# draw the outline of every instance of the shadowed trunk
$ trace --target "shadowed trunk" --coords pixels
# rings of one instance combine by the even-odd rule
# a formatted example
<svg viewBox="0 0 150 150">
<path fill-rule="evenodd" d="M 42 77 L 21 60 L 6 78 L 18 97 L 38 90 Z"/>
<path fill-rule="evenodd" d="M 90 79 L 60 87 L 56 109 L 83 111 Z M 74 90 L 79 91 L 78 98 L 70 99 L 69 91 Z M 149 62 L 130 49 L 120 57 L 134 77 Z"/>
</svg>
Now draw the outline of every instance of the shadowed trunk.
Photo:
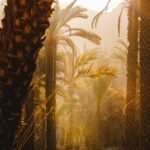
<svg viewBox="0 0 150 150">
<path fill-rule="evenodd" d="M 25 127 L 24 132 L 26 132 L 25 136 L 26 134 L 26 136 L 22 138 L 25 138 L 26 140 L 23 146 L 22 150 L 34 150 L 34 114 L 33 116 L 34 112 L 34 92 L 32 89 L 31 92 L 29 93 L 28 100 L 27 98 L 28 103 L 26 103 L 25 110 L 25 117 L 26 129 Z"/>
<path fill-rule="evenodd" d="M 43 39 L 40 38 L 45 34 L 45 30 L 49 25 L 48 19 L 52 10 L 51 8 L 52 0 L 7 0 L 7 4 L 8 4 L 5 8 L 5 17 L 2 21 L 3 28 L 1 29 L 0 36 L 0 96 L 0 150 L 9 150 L 13 149 L 12 147 L 12 143 L 14 139 L 20 121 L 22 105 L 26 98 L 28 93 L 29 87 L 32 77 L 32 75 L 36 67 L 35 63 L 38 53 L 39 49 L 41 49 Z"/>
<path fill-rule="evenodd" d="M 128 37 L 129 43 L 127 59 L 127 72 L 128 70 L 127 79 L 127 102 L 125 126 L 125 146 L 127 150 L 134 150 L 138 149 L 138 127 L 136 119 L 135 109 L 135 105 L 137 98 L 137 78 L 138 60 L 138 28 L 138 0 L 130 0 L 129 4 L 128 13 L 128 19 L 129 23 L 128 28 Z"/>
<path fill-rule="evenodd" d="M 148 0 L 142 0 L 140 1 L 141 19 L 141 28 L 140 47 L 140 63 L 141 67 L 140 71 L 141 75 L 141 113 L 141 133 L 142 131 L 141 140 L 141 150 L 149 150 L 150 148 L 150 1 Z"/>
<path fill-rule="evenodd" d="M 46 83 L 45 81 L 46 87 L 46 97 L 47 103 L 46 107 L 47 119 L 47 150 L 55 150 L 56 148 L 56 130 L 55 113 L 55 109 L 56 101 L 55 96 L 56 96 L 55 92 L 56 84 L 56 55 L 57 45 L 55 40 L 53 41 L 48 41 L 45 47 L 46 47 Z"/>
</svg>

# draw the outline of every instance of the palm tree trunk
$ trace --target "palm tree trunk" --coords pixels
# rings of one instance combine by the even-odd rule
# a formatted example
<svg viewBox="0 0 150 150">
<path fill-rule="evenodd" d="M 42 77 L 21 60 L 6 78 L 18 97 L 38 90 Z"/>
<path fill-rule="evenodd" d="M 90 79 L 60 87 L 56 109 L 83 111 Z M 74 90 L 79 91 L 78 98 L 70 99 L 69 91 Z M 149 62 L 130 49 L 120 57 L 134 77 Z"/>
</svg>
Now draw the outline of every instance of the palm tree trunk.
<svg viewBox="0 0 150 150">
<path fill-rule="evenodd" d="M 43 40 L 41 38 L 44 34 L 46 29 L 49 25 L 48 18 L 52 10 L 51 8 L 52 0 L 18 0 L 7 0 L 7 5 L 5 9 L 5 17 L 2 21 L 3 28 L 1 29 L 0 42 L 0 102 L 0 150 L 11 150 L 16 131 L 20 122 L 21 113 L 22 105 L 27 96 L 29 90 L 29 86 L 32 78 L 32 75 L 36 67 L 35 63 L 38 53 L 39 49 L 41 49 Z"/>
<path fill-rule="evenodd" d="M 46 108 L 46 104 L 45 93 L 42 92 L 44 91 L 40 89 L 46 88 L 42 86 L 44 86 L 43 83 L 45 83 L 44 80 L 45 70 L 46 66 L 45 68 L 46 63 L 45 58 L 45 51 L 41 50 L 37 61 L 37 65 L 36 76 L 41 79 L 37 84 L 39 85 L 34 89 L 35 98 L 34 96 L 35 102 L 36 107 L 38 108 L 36 109 L 34 115 L 35 129 L 35 149 L 41 150 L 45 150 L 46 148 Z M 36 113 L 36 111 L 37 109 L 37 112 L 40 107 L 40 112 Z M 44 107 L 44 110 L 43 107 L 41 109 L 41 105 L 45 106 Z M 44 96 L 42 97 L 41 98 L 41 94 L 44 94 Z M 44 90 L 45 91 L 45 89 Z"/>
<path fill-rule="evenodd" d="M 55 114 L 55 108 L 56 102 L 55 98 L 56 78 L 56 56 L 57 44 L 55 40 L 53 41 L 48 41 L 46 47 L 46 83 L 46 95 L 47 103 L 46 107 L 47 119 L 47 150 L 55 150 L 56 148 L 56 131 Z"/>
<path fill-rule="evenodd" d="M 150 148 L 150 1 L 148 0 L 142 0 L 140 1 L 141 19 L 141 27 L 140 34 L 141 32 L 140 41 L 140 63 L 141 85 L 141 90 L 140 88 L 141 94 L 141 133 L 142 131 L 141 140 L 141 150 L 149 150 Z"/>
<path fill-rule="evenodd" d="M 135 106 L 136 101 L 137 97 L 137 83 L 136 85 L 137 79 L 138 60 L 138 28 L 138 0 L 130 0 L 129 8 L 128 13 L 128 18 L 129 22 L 128 29 L 128 37 L 129 43 L 127 59 L 127 72 L 128 70 L 127 79 L 127 106 L 126 111 L 125 130 L 125 146 L 127 150 L 137 150 L 138 148 L 138 126 L 136 121 Z"/>
<path fill-rule="evenodd" d="M 26 137 L 27 139 L 24 144 L 22 150 L 34 150 L 34 114 L 33 116 L 34 112 L 34 92 L 35 91 L 31 90 L 28 98 L 28 103 L 26 103 L 25 110 L 25 115 L 26 129 L 25 127 L 24 132 L 28 131 L 26 135 L 25 133 L 26 136 L 24 138 Z"/>
</svg>

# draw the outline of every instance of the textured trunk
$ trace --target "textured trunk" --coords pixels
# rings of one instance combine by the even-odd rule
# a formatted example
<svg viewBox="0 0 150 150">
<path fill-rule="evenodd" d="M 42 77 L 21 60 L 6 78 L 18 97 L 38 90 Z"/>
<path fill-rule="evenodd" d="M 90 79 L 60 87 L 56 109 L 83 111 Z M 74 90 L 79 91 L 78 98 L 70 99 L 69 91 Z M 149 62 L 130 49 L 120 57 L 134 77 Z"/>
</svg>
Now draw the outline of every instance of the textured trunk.
<svg viewBox="0 0 150 150">
<path fill-rule="evenodd" d="M 37 61 L 37 69 L 36 76 L 39 78 L 43 77 L 42 78 L 38 83 L 38 87 L 36 87 L 34 92 L 35 94 L 35 103 L 36 107 L 34 115 L 35 127 L 34 125 L 35 135 L 35 150 L 37 149 L 40 150 L 45 150 L 46 148 L 46 109 L 45 111 L 46 105 L 45 93 L 42 92 L 45 92 L 45 87 L 44 87 L 43 83 L 45 83 L 44 80 L 43 76 L 45 75 L 45 64 L 46 66 L 45 57 L 45 52 L 42 51 L 40 55 L 39 53 L 39 57 Z M 44 96 L 41 96 L 41 94 L 44 94 Z M 41 88 L 44 89 L 44 91 L 42 90 L 41 89 Z M 44 53 L 44 57 L 42 54 Z M 37 111 L 38 113 L 35 112 Z M 41 107 L 42 106 L 44 107 Z"/>
<path fill-rule="evenodd" d="M 0 36 L 0 96 L 0 150 L 9 150 L 13 149 L 12 147 L 12 143 L 17 129 L 20 121 L 21 111 L 22 105 L 25 99 L 26 99 L 33 73 L 35 69 L 35 63 L 38 53 L 39 49 L 41 49 L 43 40 L 41 38 L 44 34 L 46 29 L 49 25 L 48 18 L 52 10 L 51 8 L 52 0 L 7 0 L 7 6 L 5 9 L 5 17 L 2 21 L 3 28 L 1 29 Z"/>
<path fill-rule="evenodd" d="M 25 117 L 26 129 L 25 127 L 24 132 L 26 132 L 25 137 L 22 137 L 26 139 L 23 145 L 23 146 L 22 150 L 34 150 L 34 114 L 33 116 L 34 110 L 34 93 L 33 89 L 30 93 L 30 94 L 27 100 L 28 100 L 28 102 L 25 107 Z"/>
<path fill-rule="evenodd" d="M 34 128 L 33 113 L 32 115 L 34 108 L 34 94 L 33 90 L 30 90 L 29 94 L 28 92 L 28 96 L 26 102 L 27 103 L 23 106 L 22 110 L 21 119 L 21 123 L 20 127 L 17 131 L 16 136 L 14 140 L 14 147 L 12 148 L 16 149 L 20 149 L 24 150 L 29 149 L 29 150 L 33 149 L 34 150 Z"/>
<path fill-rule="evenodd" d="M 138 19 L 138 0 L 130 0 L 129 8 L 128 13 L 129 24 L 128 27 L 128 37 L 129 43 L 127 59 L 127 72 L 128 70 L 127 79 L 127 105 L 128 103 L 126 110 L 125 135 L 125 144 L 126 150 L 137 150 L 138 148 L 138 126 L 136 120 L 135 108 L 135 104 L 137 99 L 137 83 L 136 85 L 137 79 L 138 60 Z"/>
<path fill-rule="evenodd" d="M 47 103 L 46 107 L 47 117 L 47 150 L 55 150 L 56 148 L 56 130 L 55 113 L 55 107 L 56 103 L 55 96 L 56 78 L 56 52 L 57 46 L 56 41 L 48 41 L 45 47 L 46 47 L 46 95 Z"/>
<path fill-rule="evenodd" d="M 65 148 L 68 150 L 73 149 L 74 142 L 73 141 L 73 128 L 74 114 L 73 116 L 74 112 L 74 109 L 73 96 L 74 89 L 71 87 L 69 87 L 68 91 L 70 99 L 69 106 L 69 114 L 70 112 L 69 116 L 70 115 L 68 119 L 67 130 L 66 139 Z"/>
<path fill-rule="evenodd" d="M 141 139 L 141 150 L 150 150 L 150 0 L 141 0 L 140 4 L 141 14 L 141 27 L 140 46 L 140 63 L 141 67 L 140 71 L 141 75 L 141 130 L 142 134 Z"/>
</svg>

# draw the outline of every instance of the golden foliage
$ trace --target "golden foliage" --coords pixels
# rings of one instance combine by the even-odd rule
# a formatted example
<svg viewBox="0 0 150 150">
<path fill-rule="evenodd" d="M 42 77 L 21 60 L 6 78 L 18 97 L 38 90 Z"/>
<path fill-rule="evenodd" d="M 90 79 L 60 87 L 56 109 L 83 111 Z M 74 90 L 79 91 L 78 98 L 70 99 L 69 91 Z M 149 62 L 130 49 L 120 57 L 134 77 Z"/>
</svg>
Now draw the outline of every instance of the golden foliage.
<svg viewBox="0 0 150 150">
<path fill-rule="evenodd" d="M 88 17 L 88 15 L 86 13 L 87 10 L 84 8 L 78 6 L 74 6 L 76 2 L 76 0 L 75 0 L 69 4 L 66 8 L 62 9 L 60 8 L 58 3 L 56 3 L 55 7 L 55 11 L 53 14 L 52 18 L 50 19 L 51 25 L 47 30 L 46 35 L 45 45 L 47 45 L 47 43 L 51 43 L 54 41 L 58 44 L 57 47 L 60 45 L 62 45 L 66 47 L 68 47 L 73 51 L 75 52 L 76 50 L 76 46 L 73 41 L 70 37 L 73 36 L 77 36 L 88 40 L 94 43 L 99 45 L 101 40 L 101 38 L 96 34 L 92 32 L 90 32 L 80 28 L 73 28 L 69 25 L 70 21 L 71 21 L 78 18 L 87 19 Z"/>
</svg>

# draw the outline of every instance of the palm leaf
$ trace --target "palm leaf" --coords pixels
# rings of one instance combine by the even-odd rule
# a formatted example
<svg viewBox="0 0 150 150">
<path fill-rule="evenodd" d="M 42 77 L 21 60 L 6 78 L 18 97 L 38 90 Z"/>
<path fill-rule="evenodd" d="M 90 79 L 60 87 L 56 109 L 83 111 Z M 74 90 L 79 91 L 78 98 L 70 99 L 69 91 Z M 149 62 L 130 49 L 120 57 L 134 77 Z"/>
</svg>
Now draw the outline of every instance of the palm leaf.
<svg viewBox="0 0 150 150">
<path fill-rule="evenodd" d="M 103 78 L 97 78 L 97 79 L 93 81 L 93 87 L 94 95 L 97 101 L 97 109 L 99 109 L 100 104 L 103 99 L 108 91 L 109 88 L 111 84 L 112 78 L 105 77 Z"/>
<path fill-rule="evenodd" d="M 75 79 L 81 78 L 85 77 L 84 78 L 88 77 L 92 78 L 96 78 L 94 79 L 99 78 L 105 76 L 109 77 L 113 78 L 111 77 L 116 77 L 117 73 L 117 72 L 114 68 L 106 66 L 101 66 L 99 67 L 95 70 L 94 71 L 92 66 L 93 66 L 92 64 L 87 67 L 82 67 L 77 73 L 75 77 Z"/>
<path fill-rule="evenodd" d="M 124 8 L 124 4 L 119 15 L 118 22 L 118 34 L 120 37 L 120 29 L 121 23 L 121 19 L 123 12 Z"/>
<path fill-rule="evenodd" d="M 94 50 L 96 50 L 97 49 L 92 49 L 92 50 L 85 52 L 78 56 L 77 59 L 75 63 L 75 67 L 77 68 L 81 66 L 89 64 L 91 61 L 96 60 L 98 56 L 98 52 Z"/>
<path fill-rule="evenodd" d="M 111 0 L 109 0 L 104 9 L 101 9 L 103 10 L 99 12 L 93 19 L 92 24 L 92 28 L 94 28 L 95 27 L 96 29 L 98 21 L 100 17 L 107 9 Z"/>
<path fill-rule="evenodd" d="M 73 40 L 66 36 L 59 36 L 58 39 L 58 44 L 65 45 L 65 46 L 69 46 L 70 47 L 72 51 L 74 56 L 78 55 L 76 54 L 77 52 L 75 43 L 72 41 Z"/>
<path fill-rule="evenodd" d="M 98 45 L 100 45 L 101 38 L 96 34 L 92 32 L 84 30 L 85 29 L 76 28 L 72 28 L 72 31 L 70 36 L 78 36 L 88 40 Z"/>
<path fill-rule="evenodd" d="M 85 20 L 88 16 L 85 14 L 83 13 L 88 10 L 84 9 L 86 8 L 82 8 L 78 6 L 74 7 L 73 7 L 76 2 L 76 0 L 75 0 L 69 4 L 65 9 L 61 10 L 61 11 L 59 15 L 60 22 L 59 23 L 59 28 L 60 28 L 66 24 L 71 20 L 75 18 L 85 18 Z"/>
</svg>

